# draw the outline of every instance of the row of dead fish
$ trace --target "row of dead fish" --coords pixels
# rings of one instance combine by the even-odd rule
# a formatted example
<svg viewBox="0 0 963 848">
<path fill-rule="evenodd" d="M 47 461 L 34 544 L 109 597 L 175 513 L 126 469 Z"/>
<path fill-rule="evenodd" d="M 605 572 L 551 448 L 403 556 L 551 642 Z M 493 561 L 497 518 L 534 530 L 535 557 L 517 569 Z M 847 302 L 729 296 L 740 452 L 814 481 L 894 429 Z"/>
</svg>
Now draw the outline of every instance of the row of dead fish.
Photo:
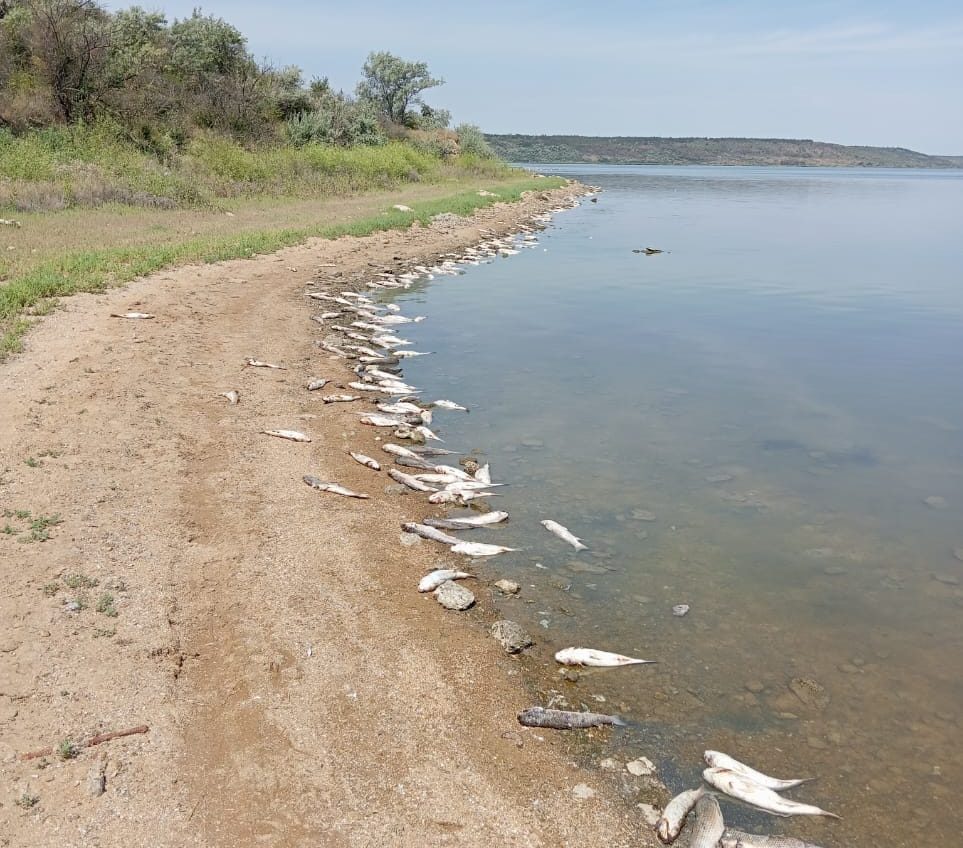
<svg viewBox="0 0 963 848">
<path fill-rule="evenodd" d="M 758 810 L 782 817 L 813 816 L 840 817 L 818 807 L 790 800 L 778 794 L 808 782 L 814 778 L 779 779 L 768 776 L 721 752 L 708 750 L 703 754 L 707 767 L 702 773 L 704 785 L 678 794 L 665 807 L 655 827 L 658 838 L 665 844 L 673 844 L 687 824 L 688 816 L 694 809 L 696 818 L 688 824 L 687 848 L 818 848 L 809 843 L 789 837 L 777 836 L 762 836 L 726 829 L 717 795 L 736 800 Z"/>
</svg>

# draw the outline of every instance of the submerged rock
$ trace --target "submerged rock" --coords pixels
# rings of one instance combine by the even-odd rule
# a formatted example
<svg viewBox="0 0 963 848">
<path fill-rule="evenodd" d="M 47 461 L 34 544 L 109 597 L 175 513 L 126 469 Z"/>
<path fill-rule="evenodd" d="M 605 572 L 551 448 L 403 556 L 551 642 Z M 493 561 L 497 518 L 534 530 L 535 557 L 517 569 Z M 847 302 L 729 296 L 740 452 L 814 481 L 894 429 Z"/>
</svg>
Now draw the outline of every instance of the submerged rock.
<svg viewBox="0 0 963 848">
<path fill-rule="evenodd" d="M 645 757 L 641 757 L 626 763 L 626 770 L 633 775 L 639 777 L 652 775 L 656 772 L 656 768 L 652 761 Z"/>
<path fill-rule="evenodd" d="M 817 681 L 811 678 L 796 677 L 789 682 L 789 688 L 800 701 L 807 706 L 822 710 L 829 704 L 830 697 L 825 688 Z"/>
<path fill-rule="evenodd" d="M 657 520 L 655 514 L 650 511 L 641 509 L 634 509 L 631 514 L 631 516 L 634 520 L 648 522 L 653 522 Z"/>
<path fill-rule="evenodd" d="M 934 509 L 945 509 L 947 505 L 946 499 L 941 496 L 927 496 L 923 501 L 926 505 Z"/>
<path fill-rule="evenodd" d="M 434 593 L 436 600 L 444 607 L 451 610 L 460 611 L 467 609 L 475 603 L 475 598 L 472 592 L 466 588 L 452 581 L 446 581 L 437 588 Z"/>
<path fill-rule="evenodd" d="M 513 581 L 505 579 L 502 579 L 497 581 L 492 585 L 504 595 L 515 595 L 519 593 L 521 588 L 519 584 Z"/>
<path fill-rule="evenodd" d="M 526 633 L 520 625 L 515 622 L 507 620 L 499 620 L 492 624 L 490 632 L 493 638 L 502 645 L 508 654 L 515 654 L 534 644 L 534 640 Z"/>
</svg>

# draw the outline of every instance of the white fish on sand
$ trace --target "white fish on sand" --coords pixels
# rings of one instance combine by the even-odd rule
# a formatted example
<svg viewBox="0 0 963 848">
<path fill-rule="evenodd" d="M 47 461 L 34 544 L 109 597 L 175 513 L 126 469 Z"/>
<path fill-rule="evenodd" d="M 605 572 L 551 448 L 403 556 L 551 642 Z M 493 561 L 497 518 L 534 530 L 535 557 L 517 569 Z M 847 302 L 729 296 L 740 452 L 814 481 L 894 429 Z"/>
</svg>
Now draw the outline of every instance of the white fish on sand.
<svg viewBox="0 0 963 848">
<path fill-rule="evenodd" d="M 459 490 L 450 488 L 446 488 L 441 491 L 437 491 L 428 497 L 429 503 L 436 504 L 443 504 L 447 503 L 456 504 L 466 504 L 475 499 L 492 497 L 493 493 L 468 490 Z"/>
<path fill-rule="evenodd" d="M 665 844 L 670 844 L 677 839 L 688 814 L 699 800 L 705 795 L 705 789 L 701 786 L 695 789 L 685 791 L 672 798 L 664 809 L 655 829 L 660 840 Z"/>
<path fill-rule="evenodd" d="M 380 403 L 380 402 L 375 405 L 379 411 L 391 414 L 405 414 L 409 413 L 416 414 L 420 414 L 423 410 L 418 405 L 408 402 Z"/>
<path fill-rule="evenodd" d="M 323 481 L 318 477 L 311 475 L 304 475 L 303 480 L 309 486 L 317 490 L 336 494 L 347 497 L 361 499 L 369 499 L 369 495 L 355 492 L 339 485 L 333 482 Z"/>
<path fill-rule="evenodd" d="M 387 391 L 379 385 L 372 384 L 355 381 L 347 383 L 348 387 L 357 391 L 377 392 L 381 394 L 391 394 L 391 392 Z"/>
<path fill-rule="evenodd" d="M 350 358 L 351 355 L 344 350 L 332 344 L 326 342 L 318 343 L 320 348 L 341 358 Z"/>
<path fill-rule="evenodd" d="M 422 425 L 420 425 L 413 428 L 413 430 L 423 436 L 426 440 L 443 441 L 434 433 L 428 428 Z"/>
<path fill-rule="evenodd" d="M 634 658 L 619 654 L 588 648 L 570 647 L 558 651 L 555 655 L 556 661 L 564 665 L 575 665 L 599 667 L 613 667 L 637 664 L 651 664 L 657 662 L 655 661 Z"/>
<path fill-rule="evenodd" d="M 412 476 L 404 473 L 394 468 L 388 470 L 389 476 L 397 482 L 415 491 L 436 493 L 438 489 L 421 482 Z"/>
<path fill-rule="evenodd" d="M 462 541 L 452 546 L 450 550 L 454 553 L 458 553 L 474 557 L 491 556 L 503 553 L 518 550 L 513 548 L 497 545 L 473 542 Z"/>
<path fill-rule="evenodd" d="M 298 442 L 310 442 L 312 441 L 310 437 L 298 431 L 288 430 L 266 430 L 261 433 L 268 435 L 287 440 Z"/>
<path fill-rule="evenodd" d="M 546 519 L 540 522 L 547 530 L 574 547 L 577 552 L 588 548 L 580 539 L 570 532 L 567 528 L 555 521 Z"/>
<path fill-rule="evenodd" d="M 283 366 L 259 360 L 252 358 L 248 358 L 245 362 L 246 365 L 252 367 L 257 367 L 280 370 L 286 370 Z"/>
<path fill-rule="evenodd" d="M 839 816 L 812 805 L 795 802 L 784 798 L 775 792 L 728 769 L 716 768 L 708 768 L 703 771 L 703 778 L 707 783 L 725 794 L 742 801 L 758 809 L 778 816 L 787 817 L 796 815 L 825 816 L 839 819 Z"/>
<path fill-rule="evenodd" d="M 711 794 L 706 794 L 698 800 L 695 808 L 696 820 L 691 827 L 688 836 L 687 848 L 716 848 L 725 830 L 725 825 L 719 804 L 715 796 Z"/>
<path fill-rule="evenodd" d="M 405 423 L 403 419 L 397 417 L 375 413 L 368 413 L 360 417 L 360 423 L 377 427 L 395 427 L 404 426 Z"/>
<path fill-rule="evenodd" d="M 390 454 L 401 457 L 405 457 L 413 459 L 419 459 L 419 455 L 410 449 L 391 443 L 386 443 L 382 445 L 382 450 Z"/>
<path fill-rule="evenodd" d="M 403 532 L 414 534 L 423 538 L 449 545 L 458 544 L 460 540 L 436 528 L 427 525 L 414 522 L 405 522 L 401 525 Z"/>
<path fill-rule="evenodd" d="M 133 312 L 121 313 L 111 313 L 110 317 L 138 320 L 155 319 L 155 315 L 147 313 L 137 312 L 131 311 Z"/>
<path fill-rule="evenodd" d="M 240 394 L 235 390 L 231 390 L 226 392 L 220 393 L 220 396 L 224 397 L 228 400 L 231 405 L 235 405 L 239 402 Z"/>
<path fill-rule="evenodd" d="M 359 463 L 367 467 L 377 471 L 381 470 L 380 464 L 374 459 L 363 454 L 349 451 L 349 455 Z"/>
<path fill-rule="evenodd" d="M 312 381 L 308 383 L 307 388 L 308 391 L 314 391 L 318 390 L 322 388 L 331 381 L 327 379 L 318 379 Z"/>
<path fill-rule="evenodd" d="M 424 523 L 435 522 L 433 526 L 438 526 L 447 529 L 468 529 L 487 526 L 499 523 L 508 519 L 509 513 L 502 511 L 492 511 L 476 516 L 460 517 L 462 516 L 444 519 L 426 519 Z"/>
<path fill-rule="evenodd" d="M 780 791 L 792 788 L 813 780 L 813 778 L 791 779 L 779 779 L 770 777 L 744 764 L 721 752 L 706 749 L 704 753 L 704 760 L 709 767 L 727 769 L 771 790 Z"/>
<path fill-rule="evenodd" d="M 346 394 L 340 394 L 336 395 L 329 395 L 321 397 L 324 404 L 343 402 L 351 402 L 361 400 L 361 396 Z"/>
<path fill-rule="evenodd" d="M 469 412 L 468 408 L 461 405 L 450 400 L 444 399 L 433 401 L 432 405 L 438 408 L 448 410 Z"/>
</svg>

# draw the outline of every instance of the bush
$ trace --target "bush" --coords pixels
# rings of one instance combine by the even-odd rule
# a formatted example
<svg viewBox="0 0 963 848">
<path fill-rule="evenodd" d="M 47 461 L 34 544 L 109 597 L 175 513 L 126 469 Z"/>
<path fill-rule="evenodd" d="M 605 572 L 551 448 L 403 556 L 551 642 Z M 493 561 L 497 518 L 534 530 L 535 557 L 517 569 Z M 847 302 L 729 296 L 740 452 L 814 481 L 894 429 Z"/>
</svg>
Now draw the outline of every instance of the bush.
<svg viewBox="0 0 963 848">
<path fill-rule="evenodd" d="M 471 124 L 463 123 L 454 129 L 458 136 L 459 149 L 464 154 L 468 154 L 483 159 L 493 159 L 498 157 L 487 141 L 479 127 Z"/>
</svg>

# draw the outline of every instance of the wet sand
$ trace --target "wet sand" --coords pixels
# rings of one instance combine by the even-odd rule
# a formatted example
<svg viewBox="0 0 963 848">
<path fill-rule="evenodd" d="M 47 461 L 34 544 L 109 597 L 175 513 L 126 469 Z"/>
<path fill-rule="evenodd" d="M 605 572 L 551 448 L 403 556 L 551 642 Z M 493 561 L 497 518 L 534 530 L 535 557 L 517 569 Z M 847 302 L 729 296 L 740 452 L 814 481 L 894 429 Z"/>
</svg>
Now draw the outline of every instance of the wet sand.
<svg viewBox="0 0 963 848">
<path fill-rule="evenodd" d="M 0 505 L 13 532 L 0 536 L 0 831 L 9 846 L 459 845 L 632 846 L 656 844 L 615 773 L 587 771 L 574 763 L 570 737 L 519 727 L 516 712 L 534 703 L 527 660 L 507 656 L 486 633 L 495 613 L 488 581 L 499 578 L 497 561 L 470 584 L 479 602 L 469 613 L 451 613 L 414 589 L 423 571 L 453 555 L 432 542 L 402 545 L 399 523 L 429 513 L 424 498 L 394 492 L 389 478 L 352 462 L 348 448 L 382 458 L 375 429 L 358 425 L 355 404 L 324 404 L 304 387 L 311 378 L 351 379 L 344 363 L 317 349 L 316 305 L 303 296 L 310 279 L 324 279 L 331 290 L 354 289 L 381 270 L 461 249 L 558 205 L 571 189 L 534 195 L 513 206 L 494 206 L 461 223 L 306 244 L 272 256 L 167 271 L 104 294 L 74 296 L 28 335 L 25 353 L 0 368 Z M 83 750 L 74 758 L 47 757 L 23 762 L 21 752 L 144 723 L 150 731 Z M 372 495 L 365 502 L 312 491 L 300 479 L 310 473 Z M 296 429 L 312 436 L 308 445 L 262 436 L 266 429 Z M 248 356 L 281 364 L 284 371 L 243 367 Z M 129 309 L 157 315 L 149 322 L 110 318 Z M 595 795 L 579 801 L 571 790 L 586 783 Z M 236 407 L 218 394 L 232 388 L 241 394 Z"/>
</svg>

